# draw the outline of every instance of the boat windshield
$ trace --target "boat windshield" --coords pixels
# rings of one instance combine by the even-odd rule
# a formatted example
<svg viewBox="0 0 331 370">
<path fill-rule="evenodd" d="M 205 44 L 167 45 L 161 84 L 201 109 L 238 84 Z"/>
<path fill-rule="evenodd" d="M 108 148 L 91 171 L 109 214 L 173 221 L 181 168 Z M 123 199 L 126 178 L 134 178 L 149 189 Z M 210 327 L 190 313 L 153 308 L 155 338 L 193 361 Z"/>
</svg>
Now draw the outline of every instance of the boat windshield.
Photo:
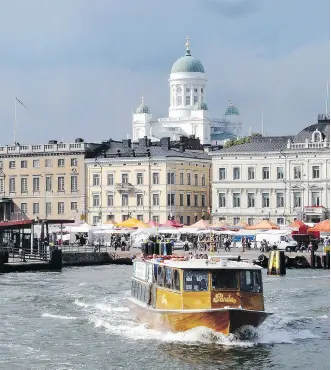
<svg viewBox="0 0 331 370">
<path fill-rule="evenodd" d="M 202 270 L 195 270 L 191 271 L 185 270 L 184 273 L 184 290 L 187 291 L 207 291 L 208 289 L 208 271 Z"/>
<path fill-rule="evenodd" d="M 212 271 L 212 289 L 215 290 L 234 290 L 238 289 L 238 285 L 237 270 L 236 270 L 222 269 L 224 270 L 220 270 Z"/>
<path fill-rule="evenodd" d="M 250 292 L 261 293 L 262 291 L 262 280 L 261 271 L 257 270 L 242 270 L 241 273 L 240 282 L 241 280 L 241 291 L 246 292 Z"/>
</svg>

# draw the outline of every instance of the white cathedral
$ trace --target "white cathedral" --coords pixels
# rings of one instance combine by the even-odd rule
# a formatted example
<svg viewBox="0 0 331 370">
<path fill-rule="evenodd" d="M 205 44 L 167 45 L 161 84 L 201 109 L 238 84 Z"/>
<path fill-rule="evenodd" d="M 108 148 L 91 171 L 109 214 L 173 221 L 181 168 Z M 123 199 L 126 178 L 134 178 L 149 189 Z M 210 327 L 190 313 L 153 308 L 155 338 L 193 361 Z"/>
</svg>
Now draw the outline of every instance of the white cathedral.
<svg viewBox="0 0 331 370">
<path fill-rule="evenodd" d="M 142 98 L 141 102 L 133 116 L 132 129 L 133 127 L 133 141 L 138 141 L 139 138 L 146 136 L 153 141 L 157 141 L 162 137 L 168 136 L 173 140 L 178 140 L 180 136 L 187 136 L 194 135 L 199 138 L 201 143 L 206 144 L 222 144 L 227 140 L 239 137 L 241 133 L 242 125 L 238 109 L 231 103 L 227 108 L 223 117 L 218 119 L 211 118 L 207 105 L 205 102 L 207 81 L 204 67 L 200 61 L 191 55 L 189 41 L 187 36 L 186 43 L 186 51 L 185 55 L 177 60 L 172 67 L 169 80 L 170 92 L 170 104 L 168 117 L 163 118 L 153 119 L 151 111 Z"/>
</svg>

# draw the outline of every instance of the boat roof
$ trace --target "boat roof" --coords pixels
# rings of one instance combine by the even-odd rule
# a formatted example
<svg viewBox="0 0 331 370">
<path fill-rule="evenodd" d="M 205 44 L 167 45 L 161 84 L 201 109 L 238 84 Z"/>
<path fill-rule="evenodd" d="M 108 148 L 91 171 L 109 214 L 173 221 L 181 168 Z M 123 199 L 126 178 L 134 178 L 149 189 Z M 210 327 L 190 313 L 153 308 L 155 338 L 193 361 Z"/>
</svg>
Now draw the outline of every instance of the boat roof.
<svg viewBox="0 0 331 370">
<path fill-rule="evenodd" d="M 224 257 L 222 256 L 209 256 L 209 259 L 198 259 L 194 258 L 186 260 L 177 259 L 165 259 L 163 260 L 159 258 L 146 260 L 144 261 L 150 263 L 163 265 L 175 268 L 182 269 L 190 269 L 209 270 L 216 269 L 214 270 L 227 269 L 231 269 L 254 270 L 261 270 L 263 267 L 256 265 L 252 262 L 246 261 L 238 261 L 237 257 L 229 256 Z"/>
</svg>

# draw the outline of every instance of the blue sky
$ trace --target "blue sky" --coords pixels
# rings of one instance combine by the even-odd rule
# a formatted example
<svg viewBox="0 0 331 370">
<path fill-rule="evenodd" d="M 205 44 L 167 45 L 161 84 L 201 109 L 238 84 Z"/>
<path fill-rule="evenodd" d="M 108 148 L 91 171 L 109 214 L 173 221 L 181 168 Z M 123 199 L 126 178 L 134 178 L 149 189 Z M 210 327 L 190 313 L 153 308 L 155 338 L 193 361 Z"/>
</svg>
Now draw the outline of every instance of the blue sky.
<svg viewBox="0 0 331 370">
<path fill-rule="evenodd" d="M 22 143 L 39 143 L 54 139 L 70 141 L 79 136 L 89 141 L 112 138 L 120 139 L 131 133 L 131 114 L 143 95 L 155 118 L 167 116 L 169 102 L 168 77 L 172 65 L 185 51 L 185 36 L 190 35 L 192 54 L 204 64 L 208 80 L 206 101 L 212 117 L 221 117 L 230 99 L 239 108 L 246 133 L 251 126 L 253 131 L 259 131 L 261 126 L 261 111 L 263 106 L 265 131 L 270 135 L 295 134 L 307 125 L 315 123 L 317 114 L 325 110 L 326 87 L 329 76 L 329 1 L 275 0 L 169 0 L 165 2 L 148 0 L 124 0 L 120 2 L 105 0 L 0 0 L 0 111 L 1 145 L 13 143 L 14 99 L 15 95 L 28 106 L 28 112 L 19 106 L 17 113 L 17 140 Z"/>
</svg>

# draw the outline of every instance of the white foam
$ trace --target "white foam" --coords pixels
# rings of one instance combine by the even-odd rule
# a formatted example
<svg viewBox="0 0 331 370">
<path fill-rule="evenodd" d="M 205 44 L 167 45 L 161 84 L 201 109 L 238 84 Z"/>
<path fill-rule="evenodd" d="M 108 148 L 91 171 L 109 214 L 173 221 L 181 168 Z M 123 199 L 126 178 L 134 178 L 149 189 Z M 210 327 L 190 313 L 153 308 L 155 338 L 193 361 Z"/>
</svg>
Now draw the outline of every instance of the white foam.
<svg viewBox="0 0 331 370">
<path fill-rule="evenodd" d="M 65 320 L 75 320 L 78 318 L 73 316 L 68 316 L 58 315 L 47 313 L 43 313 L 42 316 L 43 317 L 58 319 Z"/>
</svg>

